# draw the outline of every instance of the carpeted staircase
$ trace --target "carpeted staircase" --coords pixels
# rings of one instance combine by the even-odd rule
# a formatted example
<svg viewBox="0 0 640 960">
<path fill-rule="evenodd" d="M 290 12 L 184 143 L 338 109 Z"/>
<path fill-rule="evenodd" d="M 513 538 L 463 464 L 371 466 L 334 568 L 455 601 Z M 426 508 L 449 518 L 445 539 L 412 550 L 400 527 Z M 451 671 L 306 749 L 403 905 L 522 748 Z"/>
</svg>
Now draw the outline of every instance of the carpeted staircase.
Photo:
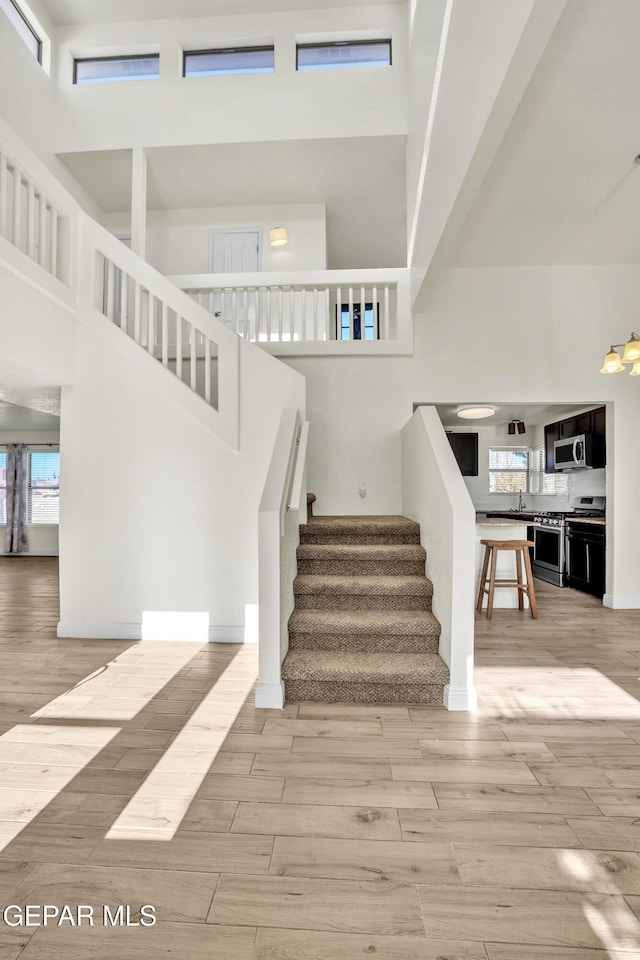
<svg viewBox="0 0 640 960">
<path fill-rule="evenodd" d="M 425 551 L 420 545 L 419 524 L 400 516 L 360 517 L 314 517 L 301 527 L 298 554 L 298 575 L 294 582 L 295 608 L 289 621 L 289 650 L 282 665 L 286 699 L 292 701 L 391 703 L 442 703 L 444 685 L 448 680 L 448 668 L 438 654 L 440 625 L 431 612 L 432 585 L 425 575 Z"/>
</svg>

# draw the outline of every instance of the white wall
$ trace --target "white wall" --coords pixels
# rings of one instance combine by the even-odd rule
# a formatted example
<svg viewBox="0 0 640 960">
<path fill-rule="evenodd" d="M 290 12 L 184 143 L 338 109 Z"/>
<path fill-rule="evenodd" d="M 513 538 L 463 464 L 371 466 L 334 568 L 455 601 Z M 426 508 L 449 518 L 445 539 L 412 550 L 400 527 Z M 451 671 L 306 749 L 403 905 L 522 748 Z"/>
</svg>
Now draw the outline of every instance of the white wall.
<svg viewBox="0 0 640 960">
<path fill-rule="evenodd" d="M 59 47 L 57 78 L 60 94 L 56 152 L 180 144 L 302 139 L 324 136 L 369 136 L 406 133 L 406 11 L 402 3 L 370 6 L 277 12 L 269 14 L 114 23 L 60 28 L 57 32 Z M 328 71 L 295 72 L 295 44 L 298 40 L 373 38 L 393 37 L 393 67 Z M 276 43 L 276 72 L 267 74 L 182 79 L 182 50 L 261 43 Z M 72 58 L 160 51 L 161 75 L 158 81 L 73 86 L 72 81 Z"/>
<path fill-rule="evenodd" d="M 475 554 L 475 516 L 472 502 L 464 485 L 452 451 L 434 407 L 420 407 L 402 430 L 402 502 L 404 514 L 420 523 L 421 541 L 427 552 L 427 574 L 433 582 L 433 613 L 441 625 L 439 653 L 450 668 L 450 679 L 445 689 L 444 701 L 450 710 L 469 710 L 475 708 L 476 697 L 473 685 Z"/>
<path fill-rule="evenodd" d="M 182 386 L 160 368 L 126 361 L 102 339 L 78 326 L 78 376 L 74 386 L 63 389 L 61 417 L 61 473 L 65 484 L 61 505 L 61 632 L 68 634 L 105 631 L 107 635 L 139 635 L 143 611 L 207 612 L 212 627 L 229 627 L 225 639 L 241 639 L 246 604 L 257 604 L 257 534 L 258 506 L 282 407 L 291 406 L 304 411 L 304 382 L 264 352 L 241 340 L 240 367 L 242 382 L 240 419 L 241 451 L 233 452 L 200 421 L 188 416 L 175 397 Z"/>
<path fill-rule="evenodd" d="M 599 373 L 604 351 L 635 325 L 640 294 L 640 268 L 632 266 L 613 267 L 447 270 L 439 287 L 433 290 L 428 312 L 417 317 L 415 357 L 380 359 L 291 359 L 288 363 L 308 377 L 308 418 L 311 424 L 308 479 L 309 489 L 317 493 L 316 513 L 395 513 L 400 511 L 400 431 L 411 415 L 413 402 L 472 403 L 480 401 L 591 404 L 611 403 L 613 413 L 608 434 L 608 594 L 640 598 L 640 559 L 636 547 L 640 533 L 627 508 L 635 502 L 640 463 L 640 447 L 628 441 L 635 433 L 640 400 L 636 379 L 626 375 L 604 376 Z M 369 495 L 362 501 L 357 494 L 359 480 L 369 480 Z"/>
<path fill-rule="evenodd" d="M 267 271 L 326 269 L 326 211 L 323 204 L 251 207 L 222 207 L 164 211 L 150 210 L 147 219 L 147 261 L 165 275 L 209 273 L 209 233 L 210 229 L 231 230 L 257 229 L 261 232 L 262 262 L 261 269 Z M 119 236 L 130 234 L 130 217 L 125 214 L 111 214 L 106 218 L 105 226 Z M 268 232 L 273 226 L 287 226 L 289 245 L 282 247 L 269 247 Z"/>
</svg>

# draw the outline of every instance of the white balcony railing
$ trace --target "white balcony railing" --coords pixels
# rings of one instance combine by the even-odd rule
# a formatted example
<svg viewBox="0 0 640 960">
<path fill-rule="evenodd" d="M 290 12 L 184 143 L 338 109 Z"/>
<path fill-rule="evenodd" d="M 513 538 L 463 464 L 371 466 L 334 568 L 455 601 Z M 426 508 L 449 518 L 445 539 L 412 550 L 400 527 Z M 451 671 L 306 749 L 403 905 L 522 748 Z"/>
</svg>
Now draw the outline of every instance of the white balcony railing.
<svg viewBox="0 0 640 960">
<path fill-rule="evenodd" d="M 408 270 L 353 270 L 274 273 L 184 275 L 169 278 L 222 323 L 238 335 L 276 354 L 284 355 L 336 353 L 341 354 L 410 352 L 412 345 Z"/>
<path fill-rule="evenodd" d="M 56 279 L 62 279 L 59 258 L 59 236 L 63 219 L 58 208 L 34 179 L 22 169 L 14 158 L 6 152 L 0 150 L 0 236 L 43 268 Z"/>
</svg>

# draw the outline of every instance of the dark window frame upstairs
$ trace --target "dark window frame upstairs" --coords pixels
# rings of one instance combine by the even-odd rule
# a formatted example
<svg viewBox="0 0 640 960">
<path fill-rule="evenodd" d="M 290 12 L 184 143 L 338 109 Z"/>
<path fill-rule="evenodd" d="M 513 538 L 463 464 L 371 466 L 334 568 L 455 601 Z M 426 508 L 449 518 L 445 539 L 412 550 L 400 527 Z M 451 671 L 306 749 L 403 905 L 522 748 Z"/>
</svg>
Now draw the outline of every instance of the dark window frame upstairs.
<svg viewBox="0 0 640 960">
<path fill-rule="evenodd" d="M 78 64 L 102 62 L 101 63 L 124 61 L 157 60 L 158 64 L 158 77 L 149 77 L 145 79 L 159 79 L 160 57 L 160 53 L 150 53 L 152 54 L 117 55 L 93 57 L 80 57 L 74 58 L 73 65 L 73 79 L 72 81 L 74 85 L 83 85 L 83 80 L 78 83 L 77 74 Z M 135 80 L 135 77 L 128 77 L 121 81 L 108 79 L 92 82 L 124 82 L 127 80 Z"/>
<path fill-rule="evenodd" d="M 42 66 L 43 41 L 30 21 L 27 16 L 18 3 L 14 0 L 8 0 L 8 2 L 16 12 L 36 42 L 37 46 L 37 51 L 36 58 L 38 63 Z"/>
<path fill-rule="evenodd" d="M 274 61 L 273 70 L 259 72 L 275 72 L 275 44 L 258 44 L 260 45 L 242 46 L 237 46 L 221 48 L 208 48 L 193 50 L 183 50 L 182 78 L 189 79 L 193 79 L 197 76 L 187 74 L 187 59 L 190 57 L 203 56 L 212 56 L 242 53 L 257 53 L 270 52 L 274 54 Z M 220 73 L 200 74 L 200 76 L 237 75 L 222 71 Z M 254 71 L 246 71 L 247 75 Z M 239 71 L 238 75 L 242 75 Z"/>
<path fill-rule="evenodd" d="M 386 38 L 384 39 L 372 39 L 368 40 L 362 39 L 350 41 L 327 41 L 304 43 L 296 43 L 296 71 L 300 71 L 299 60 L 299 51 L 307 49 L 316 49 L 316 50 L 333 48 L 365 46 L 387 46 L 389 53 L 388 63 L 382 63 L 383 66 L 393 66 L 392 38 Z M 337 69 L 346 65 L 344 64 L 336 63 L 331 66 Z M 302 70 L 310 69 L 323 69 L 323 67 L 307 67 Z"/>
</svg>

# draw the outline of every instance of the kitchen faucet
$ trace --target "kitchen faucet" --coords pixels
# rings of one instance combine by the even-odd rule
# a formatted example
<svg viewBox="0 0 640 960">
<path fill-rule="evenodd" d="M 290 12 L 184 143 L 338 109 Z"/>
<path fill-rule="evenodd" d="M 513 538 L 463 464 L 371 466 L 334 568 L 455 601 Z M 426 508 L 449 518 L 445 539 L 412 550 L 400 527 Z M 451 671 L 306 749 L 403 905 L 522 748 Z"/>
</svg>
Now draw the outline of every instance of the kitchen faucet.
<svg viewBox="0 0 640 960">
<path fill-rule="evenodd" d="M 518 511 L 522 513 L 522 510 L 526 508 L 526 504 L 523 500 L 522 495 L 522 490 L 519 491 L 518 504 Z"/>
</svg>

